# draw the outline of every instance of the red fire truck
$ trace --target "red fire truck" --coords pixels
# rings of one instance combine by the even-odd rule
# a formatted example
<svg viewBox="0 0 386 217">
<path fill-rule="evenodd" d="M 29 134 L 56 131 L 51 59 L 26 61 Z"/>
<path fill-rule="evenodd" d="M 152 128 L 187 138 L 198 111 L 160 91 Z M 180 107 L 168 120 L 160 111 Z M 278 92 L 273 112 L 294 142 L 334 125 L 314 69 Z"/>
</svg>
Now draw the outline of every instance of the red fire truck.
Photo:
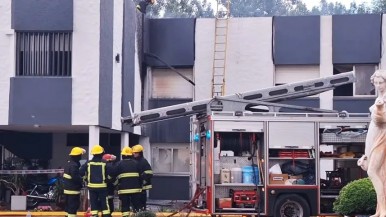
<svg viewBox="0 0 386 217">
<path fill-rule="evenodd" d="M 212 215 L 241 215 L 274 216 L 312 216 L 333 213 L 332 206 L 342 187 L 348 182 L 366 176 L 356 164 L 357 160 L 364 152 L 365 141 L 369 120 L 369 114 L 352 114 L 316 108 L 279 104 L 280 101 L 313 95 L 355 81 L 353 73 L 344 73 L 338 75 L 237 94 L 150 110 L 137 113 L 121 119 L 125 123 L 135 125 L 191 115 L 192 128 L 191 157 L 192 172 L 191 179 L 193 208 L 197 211 L 203 211 Z"/>
</svg>

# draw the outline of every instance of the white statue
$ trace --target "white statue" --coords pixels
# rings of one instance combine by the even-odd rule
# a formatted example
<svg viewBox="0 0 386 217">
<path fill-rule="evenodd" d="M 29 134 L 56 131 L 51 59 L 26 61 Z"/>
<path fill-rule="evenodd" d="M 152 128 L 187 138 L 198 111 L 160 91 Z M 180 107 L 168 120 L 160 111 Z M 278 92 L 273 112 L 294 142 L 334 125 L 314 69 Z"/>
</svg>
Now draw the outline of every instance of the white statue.
<svg viewBox="0 0 386 217">
<path fill-rule="evenodd" d="M 376 213 L 370 217 L 386 217 L 386 167 L 385 157 L 386 155 L 386 108 L 385 110 L 386 102 L 386 70 L 377 70 L 371 77 L 371 81 L 377 92 L 377 97 L 374 104 L 370 107 L 371 119 L 366 139 L 365 154 L 362 158 L 358 160 L 358 164 L 362 169 L 367 171 L 368 175 L 374 186 L 377 196 L 377 204 Z"/>
</svg>

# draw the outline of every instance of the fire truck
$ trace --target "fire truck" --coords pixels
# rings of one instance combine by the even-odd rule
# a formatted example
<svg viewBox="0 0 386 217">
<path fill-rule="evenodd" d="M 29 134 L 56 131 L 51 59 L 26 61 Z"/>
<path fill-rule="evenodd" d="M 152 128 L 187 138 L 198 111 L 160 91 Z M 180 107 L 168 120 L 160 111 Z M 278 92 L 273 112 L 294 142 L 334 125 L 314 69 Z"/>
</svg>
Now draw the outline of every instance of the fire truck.
<svg viewBox="0 0 386 217">
<path fill-rule="evenodd" d="M 297 216 L 311 216 L 333 214 L 332 208 L 341 188 L 350 181 L 361 178 L 366 175 L 356 163 L 364 152 L 366 134 L 370 118 L 369 114 L 355 114 L 324 109 L 282 104 L 281 101 L 314 95 L 355 81 L 354 73 L 350 72 L 331 76 L 242 93 L 149 110 L 136 113 L 132 113 L 130 117 L 123 117 L 122 121 L 127 124 L 136 125 L 186 116 L 191 116 L 191 184 L 193 209 L 213 215 Z"/>
</svg>

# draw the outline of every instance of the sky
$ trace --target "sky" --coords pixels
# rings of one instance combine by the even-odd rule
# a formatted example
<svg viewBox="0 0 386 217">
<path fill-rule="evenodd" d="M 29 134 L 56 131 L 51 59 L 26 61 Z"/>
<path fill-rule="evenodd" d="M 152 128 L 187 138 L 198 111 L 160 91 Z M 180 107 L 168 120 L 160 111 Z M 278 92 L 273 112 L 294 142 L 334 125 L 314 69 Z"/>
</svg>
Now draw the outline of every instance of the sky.
<svg viewBox="0 0 386 217">
<path fill-rule="evenodd" d="M 350 6 L 350 3 L 354 1 L 355 3 L 356 1 L 357 5 L 362 3 L 365 2 L 368 4 L 372 3 L 371 2 L 371 0 L 327 0 L 327 2 L 339 2 L 346 6 L 346 8 Z M 310 9 L 314 6 L 318 6 L 320 1 L 321 0 L 303 0 L 303 2 L 308 6 L 306 7 Z"/>
</svg>

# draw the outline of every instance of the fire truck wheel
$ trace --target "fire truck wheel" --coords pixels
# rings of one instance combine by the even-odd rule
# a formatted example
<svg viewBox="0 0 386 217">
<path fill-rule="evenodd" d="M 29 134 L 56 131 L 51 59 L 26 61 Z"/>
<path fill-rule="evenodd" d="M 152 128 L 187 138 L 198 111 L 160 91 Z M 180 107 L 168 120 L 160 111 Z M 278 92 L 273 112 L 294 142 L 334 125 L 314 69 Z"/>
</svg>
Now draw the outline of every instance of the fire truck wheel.
<svg viewBox="0 0 386 217">
<path fill-rule="evenodd" d="M 298 195 L 294 194 L 288 194 L 280 196 L 275 203 L 274 210 L 275 214 L 273 215 L 276 217 L 303 217 L 310 216 L 310 208 L 306 200 L 302 197 Z"/>
</svg>

